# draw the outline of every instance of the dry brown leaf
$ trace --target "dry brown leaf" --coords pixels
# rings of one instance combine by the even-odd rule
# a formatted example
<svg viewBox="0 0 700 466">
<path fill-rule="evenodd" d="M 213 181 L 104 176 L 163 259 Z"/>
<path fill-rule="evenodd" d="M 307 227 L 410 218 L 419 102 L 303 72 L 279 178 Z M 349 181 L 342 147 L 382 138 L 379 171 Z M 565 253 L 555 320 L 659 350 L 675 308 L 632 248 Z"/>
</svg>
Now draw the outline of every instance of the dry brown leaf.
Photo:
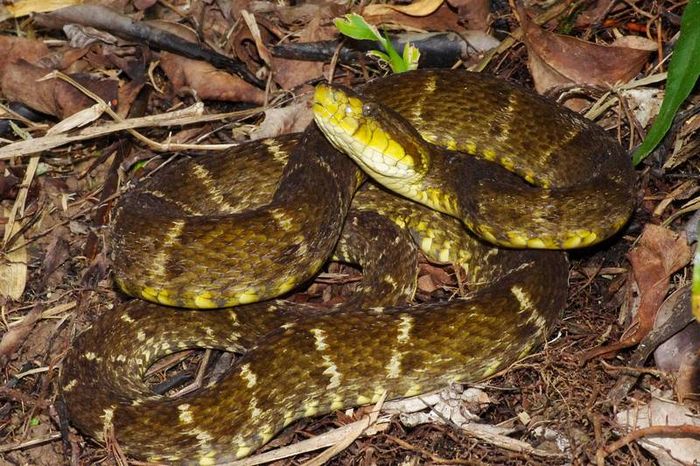
<svg viewBox="0 0 700 466">
<path fill-rule="evenodd" d="M 188 58 L 168 52 L 161 52 L 160 66 L 169 78 L 174 89 L 179 93 L 185 89 L 189 89 L 195 92 L 198 98 L 206 100 L 212 100 L 255 103 L 262 104 L 265 100 L 265 93 L 237 76 L 221 70 L 206 62 Z M 195 34 L 185 27 L 177 24 L 159 21 L 157 27 L 191 41 L 197 40 Z"/>
<path fill-rule="evenodd" d="M 303 131 L 311 122 L 313 116 L 309 109 L 309 101 L 300 102 L 284 107 L 265 110 L 265 119 L 255 130 L 251 132 L 251 139 L 258 139 L 270 137 L 274 137 L 279 135 Z"/>
<path fill-rule="evenodd" d="M 596 4 L 591 8 L 587 10 L 582 11 L 576 18 L 576 26 L 581 28 L 586 27 L 597 21 L 601 20 L 603 14 L 610 8 L 611 4 L 614 0 L 597 0 Z"/>
<path fill-rule="evenodd" d="M 26 338 L 34 327 L 35 323 L 41 318 L 42 310 L 42 306 L 36 304 L 32 309 L 21 321 L 14 325 L 4 334 L 0 340 L 0 367 L 5 367 L 6 363 L 24 342 Z"/>
<path fill-rule="evenodd" d="M 693 321 L 680 331 L 659 345 L 654 351 L 653 356 L 656 367 L 661 370 L 674 373 L 679 371 L 681 361 L 686 353 L 694 352 L 700 350 L 700 322 Z M 677 289 L 669 295 L 657 312 L 654 324 L 655 329 L 668 325 L 669 319 L 673 319 L 680 312 L 688 306 L 690 298 L 690 291 L 689 286 L 684 286 Z"/>
<path fill-rule="evenodd" d="M 627 255 L 632 267 L 632 271 L 640 293 L 640 301 L 637 313 L 632 323 L 623 334 L 619 343 L 600 349 L 614 351 L 635 345 L 652 329 L 658 311 L 665 298 L 669 288 L 669 277 L 678 270 L 688 264 L 691 258 L 691 251 L 684 236 L 660 226 L 648 224 L 645 228 L 637 246 Z"/>
<path fill-rule="evenodd" d="M 40 80 L 52 71 L 51 70 L 33 65 L 22 60 L 7 67 L 0 83 L 3 93 L 7 99 L 20 102 L 31 108 L 63 119 L 95 104 L 93 100 L 68 83 L 58 79 L 52 79 Z M 71 76 L 76 81 L 99 96 L 107 102 L 112 102 L 116 100 L 119 81 L 110 79 L 99 79 L 83 76 Z"/>
<path fill-rule="evenodd" d="M 241 12 L 241 17 L 246 24 L 256 46 L 256 49 L 261 59 L 269 66 L 271 66 L 271 55 L 264 42 L 258 24 L 254 15 L 245 10 Z"/>
<path fill-rule="evenodd" d="M 0 38 L 0 79 L 1 81 L 8 65 L 22 59 L 33 64 L 48 54 L 48 47 L 41 41 L 2 35 Z"/>
<path fill-rule="evenodd" d="M 460 24 L 460 18 L 449 7 L 447 3 L 443 3 L 436 11 L 429 15 L 420 17 L 407 15 L 393 10 L 383 13 L 375 15 L 366 14 L 363 9 L 363 16 L 368 23 L 375 25 L 380 25 L 399 26 L 405 29 L 412 29 L 432 31 L 452 31 L 461 32 L 465 31 L 464 27 Z"/>
<path fill-rule="evenodd" d="M 664 91 L 655 88 L 639 87 L 638 88 L 621 90 L 620 94 L 625 100 L 626 104 L 641 127 L 646 128 L 650 122 L 658 115 L 664 96 Z"/>
<path fill-rule="evenodd" d="M 406 15 L 419 17 L 429 15 L 436 11 L 442 4 L 444 0 L 418 0 L 412 3 L 404 5 L 380 4 L 371 4 L 364 8 L 363 15 L 376 15 L 389 14 L 395 11 Z"/>
<path fill-rule="evenodd" d="M 262 104 L 266 98 L 264 92 L 241 79 L 237 76 L 218 69 L 206 62 L 194 60 L 167 52 L 162 52 L 161 56 L 160 65 L 170 80 L 174 88 L 179 92 L 186 88 L 194 91 L 198 98 L 206 100 L 234 101 L 248 102 L 258 104 Z"/>
<path fill-rule="evenodd" d="M 24 236 L 18 233 L 21 227 L 21 224 L 14 222 L 11 233 L 5 236 L 9 238 L 16 237 L 16 240 L 11 244 L 6 252 L 0 256 L 0 297 L 18 300 L 22 295 L 26 286 L 27 272 L 27 264 L 28 258 Z M 12 214 L 10 210 L 3 207 L 3 217 L 7 218 Z"/>
<path fill-rule="evenodd" d="M 651 40 L 644 37 L 638 36 L 623 36 L 615 39 L 610 45 L 613 47 L 621 47 L 650 52 L 653 52 L 657 50 L 657 43 Z"/>
<path fill-rule="evenodd" d="M 626 432 L 653 426 L 676 427 L 681 428 L 685 426 L 700 426 L 700 420 L 686 407 L 671 401 L 667 401 L 669 394 L 660 392 L 659 397 L 655 396 L 646 405 L 639 402 L 629 409 L 621 411 L 614 417 L 618 425 Z M 652 435 L 638 439 L 637 443 L 655 456 L 659 465 L 668 466 L 692 465 L 696 459 L 700 457 L 700 440 L 689 434 L 684 434 L 681 429 L 673 433 Z"/>
<path fill-rule="evenodd" d="M 323 68 L 323 63 L 319 62 L 282 59 L 284 58 L 272 57 L 273 71 L 273 77 L 276 83 L 285 90 L 290 90 L 309 81 L 322 76 Z M 333 39 L 336 35 L 337 31 L 330 21 L 332 17 L 332 10 L 327 10 L 322 12 L 310 20 L 299 34 L 299 42 L 313 42 Z"/>
<path fill-rule="evenodd" d="M 691 250 L 684 235 L 680 235 L 666 228 L 649 223 L 645 228 L 637 246 L 628 254 L 635 280 L 637 283 L 640 295 L 640 302 L 636 318 L 637 324 L 630 327 L 623 336 L 623 340 L 630 340 L 632 345 L 637 342 L 652 328 L 656 313 L 663 301 L 669 289 L 669 279 L 672 274 L 689 263 L 691 256 Z"/>
<path fill-rule="evenodd" d="M 0 22 L 10 18 L 16 18 L 36 13 L 44 13 L 54 11 L 58 9 L 82 3 L 82 0 L 22 0 L 24 1 L 4 2 L 0 10 Z"/>
<path fill-rule="evenodd" d="M 592 349 L 585 353 L 582 360 L 587 360 L 602 355 L 607 355 L 639 343 L 652 329 L 659 310 L 669 290 L 669 279 L 672 274 L 689 263 L 691 258 L 691 251 L 684 234 L 680 235 L 666 228 L 651 224 L 647 224 L 639 240 L 638 245 L 627 255 L 632 267 L 632 274 L 637 284 L 639 291 L 639 304 L 637 312 L 632 322 L 623 334 L 619 342 Z"/>
<path fill-rule="evenodd" d="M 347 11 L 345 7 L 333 1 L 323 0 L 317 2 L 296 4 L 292 6 L 284 5 L 272 2 L 251 2 L 248 0 L 243 0 L 249 4 L 243 8 L 251 12 L 262 15 L 268 18 L 273 17 L 278 19 L 281 24 L 289 26 L 296 24 L 305 24 L 317 17 L 335 18 L 341 16 Z"/>
<path fill-rule="evenodd" d="M 448 286 L 452 286 L 456 283 L 451 275 L 442 267 L 433 265 L 428 263 L 420 264 L 420 274 L 424 277 L 429 277 L 423 279 L 425 282 L 426 287 L 421 287 L 420 278 L 418 288 L 424 291 L 431 292 L 439 288 Z"/>
<path fill-rule="evenodd" d="M 692 179 L 684 182 L 675 188 L 661 200 L 653 212 L 653 215 L 660 217 L 668 206 L 675 201 L 688 199 L 700 190 L 700 186 L 698 185 L 697 180 L 692 180 Z"/>
<path fill-rule="evenodd" d="M 622 43 L 633 43 L 635 48 L 628 46 L 605 46 L 583 41 L 573 37 L 561 35 L 546 31 L 529 19 L 524 9 L 520 8 L 518 12 L 523 32 L 523 40 L 527 46 L 529 59 L 528 63 L 537 91 L 542 94 L 554 88 L 574 84 L 606 87 L 619 82 L 627 82 L 639 73 L 649 56 L 650 41 L 641 39 Z"/>
<path fill-rule="evenodd" d="M 470 30 L 487 31 L 489 27 L 490 1 L 488 0 L 446 0 L 453 7 L 457 9 L 459 17 L 463 19 Z"/>
<path fill-rule="evenodd" d="M 433 281 L 430 275 L 426 274 L 419 277 L 417 281 L 417 288 L 422 291 L 427 293 L 431 293 L 438 289 L 438 287 Z"/>
</svg>

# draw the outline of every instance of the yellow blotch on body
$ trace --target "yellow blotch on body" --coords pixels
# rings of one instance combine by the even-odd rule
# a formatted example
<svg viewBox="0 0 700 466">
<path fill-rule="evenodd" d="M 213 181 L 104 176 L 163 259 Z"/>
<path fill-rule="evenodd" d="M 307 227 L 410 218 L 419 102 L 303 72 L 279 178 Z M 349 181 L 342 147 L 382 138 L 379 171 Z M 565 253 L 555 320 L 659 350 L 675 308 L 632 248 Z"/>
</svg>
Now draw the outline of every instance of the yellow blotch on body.
<svg viewBox="0 0 700 466">
<path fill-rule="evenodd" d="M 485 240 L 494 244 L 498 244 L 500 243 L 491 231 L 489 227 L 485 226 L 481 225 L 483 226 L 477 226 L 476 228 L 476 232 Z"/>
<path fill-rule="evenodd" d="M 489 377 L 497 372 L 501 365 L 501 361 L 497 359 L 497 360 L 492 361 L 484 370 L 482 377 L 485 378 Z"/>
<path fill-rule="evenodd" d="M 403 395 L 404 397 L 408 397 L 415 396 L 421 393 L 421 385 L 419 384 L 413 384 Z"/>
<path fill-rule="evenodd" d="M 512 246 L 517 247 L 523 247 L 527 246 L 528 242 L 526 237 L 519 233 L 514 231 L 509 231 L 511 232 L 506 233 L 508 240 Z"/>
<path fill-rule="evenodd" d="M 178 405 L 177 409 L 181 412 L 179 414 L 179 418 L 180 422 L 184 423 L 189 424 L 193 422 L 192 412 L 190 410 L 190 405 L 185 403 L 185 404 Z"/>
<path fill-rule="evenodd" d="M 160 290 L 150 287 L 143 287 L 140 293 L 142 297 L 146 300 L 154 302 L 157 302 L 157 297 L 159 293 Z"/>
<path fill-rule="evenodd" d="M 289 278 L 284 282 L 279 285 L 277 291 L 278 289 L 279 294 L 283 294 L 288 292 L 292 290 L 296 285 L 296 280 L 293 278 Z"/>
<path fill-rule="evenodd" d="M 175 306 L 177 303 L 177 301 L 170 291 L 166 289 L 162 289 L 164 290 L 160 290 L 157 296 L 158 303 L 168 306 Z"/>
<path fill-rule="evenodd" d="M 285 412 L 283 425 L 285 427 L 292 423 L 294 421 L 295 413 L 292 411 L 289 411 Z"/>
<path fill-rule="evenodd" d="M 343 401 L 343 398 L 335 396 L 333 399 L 330 406 L 331 411 L 339 410 L 343 408 L 344 408 L 345 405 Z"/>
<path fill-rule="evenodd" d="M 532 342 L 528 342 L 520 353 L 518 357 L 518 359 L 520 359 L 528 355 L 532 349 L 534 345 L 534 342 L 530 341 Z"/>
<path fill-rule="evenodd" d="M 213 295 L 210 291 L 205 291 L 194 295 L 193 300 L 194 304 L 197 308 L 204 309 L 209 309 L 217 307 L 216 303 L 213 300 Z"/>
<path fill-rule="evenodd" d="M 450 257 L 450 249 L 448 248 L 444 248 L 440 250 L 438 258 L 440 262 L 444 262 L 445 263 L 449 261 Z"/>
<path fill-rule="evenodd" d="M 572 249 L 577 247 L 581 245 L 583 239 L 579 236 L 573 236 L 568 238 L 562 242 L 562 247 L 566 249 Z"/>
<path fill-rule="evenodd" d="M 253 290 L 249 289 L 239 295 L 238 300 L 240 304 L 246 304 L 253 303 L 259 301 L 259 297 L 257 293 Z"/>
<path fill-rule="evenodd" d="M 594 232 L 590 232 L 582 238 L 582 245 L 590 245 L 597 241 L 597 234 Z"/>
<path fill-rule="evenodd" d="M 304 409 L 304 416 L 307 417 L 311 417 L 316 415 L 319 411 L 318 405 L 318 401 L 314 401 L 307 403 Z"/>
<path fill-rule="evenodd" d="M 494 161 L 496 158 L 496 153 L 494 150 L 490 149 L 484 149 L 483 153 L 483 157 L 488 160 L 490 161 Z"/>
<path fill-rule="evenodd" d="M 244 445 L 243 446 L 239 446 L 235 454 L 238 459 L 248 456 L 251 452 L 253 450 L 249 447 Z"/>
<path fill-rule="evenodd" d="M 514 170 L 515 164 L 515 163 L 511 158 L 507 157 L 502 157 L 499 162 L 503 167 L 510 171 Z"/>
<path fill-rule="evenodd" d="M 542 239 L 538 238 L 527 239 L 527 246 L 528 248 L 537 249 L 542 249 L 546 248 L 546 244 L 545 243 Z"/>
</svg>

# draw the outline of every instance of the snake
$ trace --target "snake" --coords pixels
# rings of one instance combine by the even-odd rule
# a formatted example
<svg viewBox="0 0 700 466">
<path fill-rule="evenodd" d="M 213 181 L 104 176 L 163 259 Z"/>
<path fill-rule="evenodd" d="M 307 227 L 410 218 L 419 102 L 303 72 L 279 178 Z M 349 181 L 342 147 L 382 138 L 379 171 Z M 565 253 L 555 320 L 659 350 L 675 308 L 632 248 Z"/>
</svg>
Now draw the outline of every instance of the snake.
<svg viewBox="0 0 700 466">
<path fill-rule="evenodd" d="M 123 292 L 137 298 L 100 315 L 74 342 L 63 361 L 60 378 L 61 396 L 71 424 L 102 443 L 113 438 L 132 457 L 167 463 L 209 465 L 249 456 L 297 419 L 389 399 L 419 395 L 456 383 L 472 383 L 492 376 L 531 352 L 545 338 L 565 305 L 569 275 L 565 250 L 599 244 L 622 228 L 633 211 L 634 172 L 625 150 L 598 125 L 522 87 L 488 75 L 460 70 L 418 70 L 377 79 L 355 89 L 329 84 L 316 85 L 312 108 L 315 121 L 305 132 L 244 143 L 225 152 L 182 156 L 127 192 L 113 210 L 110 240 L 115 283 Z M 156 394 L 144 380 L 147 369 L 161 357 L 190 348 L 213 348 L 240 355 L 226 375 L 178 398 Z M 282 298 L 313 279 L 330 257 L 360 265 L 364 275 L 354 295 L 341 305 L 318 310 Z M 433 262 L 454 264 L 466 272 L 468 290 L 457 298 L 414 303 L 417 249 Z"/>
</svg>

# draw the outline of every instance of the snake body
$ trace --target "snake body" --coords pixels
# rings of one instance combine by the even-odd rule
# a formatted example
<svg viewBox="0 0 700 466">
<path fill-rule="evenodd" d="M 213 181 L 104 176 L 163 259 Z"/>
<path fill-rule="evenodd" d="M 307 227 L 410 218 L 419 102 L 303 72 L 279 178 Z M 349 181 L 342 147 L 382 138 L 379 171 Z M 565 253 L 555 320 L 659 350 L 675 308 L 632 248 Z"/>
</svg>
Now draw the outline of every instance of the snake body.
<svg viewBox="0 0 700 466">
<path fill-rule="evenodd" d="M 63 364 L 61 387 L 72 424 L 100 441 L 111 431 L 127 453 L 136 457 L 187 464 L 214 464 L 248 455 L 296 419 L 375 401 L 386 391 L 388 399 L 424 393 L 450 383 L 482 380 L 525 355 L 545 336 L 565 303 L 567 276 L 565 256 L 561 252 L 495 248 L 465 231 L 462 223 L 489 242 L 514 247 L 551 248 L 583 246 L 604 239 L 624 224 L 632 209 L 632 169 L 622 149 L 597 126 L 522 89 L 487 76 L 462 72 L 420 71 L 378 80 L 362 88 L 361 95 L 333 88 L 316 90 L 315 118 L 334 144 L 348 151 L 380 183 L 382 164 L 390 168 L 388 186 L 396 183 L 395 166 L 431 167 L 407 194 L 456 218 L 392 196 L 380 189 L 362 187 L 349 207 L 363 176 L 351 159 L 333 149 L 315 126 L 303 134 L 244 144 L 227 154 L 212 154 L 180 160 L 126 195 L 114 213 L 113 242 L 116 281 L 124 291 L 152 302 L 134 301 L 103 316 L 77 339 Z M 243 353 L 234 368 L 215 384 L 175 400 L 153 394 L 142 379 L 147 368 L 160 357 L 193 346 Z M 335 249 L 337 257 L 362 264 L 365 277 L 358 294 L 338 309 L 311 313 L 285 301 L 255 302 L 283 294 L 314 275 Z M 471 293 L 464 297 L 440 303 L 402 304 L 412 295 L 415 278 L 414 254 L 405 237 L 411 236 L 431 260 L 461 264 L 468 272 Z M 236 307 L 214 311 L 183 311 L 162 305 L 203 308 Z M 384 157 L 379 165 L 360 158 L 372 150 Z M 183 172 L 191 174 L 187 183 L 180 182 Z M 441 182 L 435 170 L 446 171 Z"/>
</svg>

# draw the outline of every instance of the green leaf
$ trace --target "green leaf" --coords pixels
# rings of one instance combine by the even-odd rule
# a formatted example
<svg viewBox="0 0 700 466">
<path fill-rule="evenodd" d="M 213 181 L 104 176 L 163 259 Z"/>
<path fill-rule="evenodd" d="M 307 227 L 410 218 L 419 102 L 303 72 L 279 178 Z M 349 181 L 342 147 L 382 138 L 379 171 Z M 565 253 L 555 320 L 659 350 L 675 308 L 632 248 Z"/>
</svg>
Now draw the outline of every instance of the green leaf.
<svg viewBox="0 0 700 466">
<path fill-rule="evenodd" d="M 404 48 L 403 57 L 396 51 L 387 36 L 381 34 L 377 28 L 367 23 L 361 15 L 354 14 L 348 14 L 343 18 L 338 18 L 334 19 L 334 24 L 342 34 L 357 40 L 371 40 L 379 42 L 384 52 L 376 50 L 368 52 L 368 55 L 376 57 L 387 62 L 394 73 L 399 73 L 417 68 L 418 59 L 420 55 L 419 51 L 413 46 L 408 44 Z"/>
<path fill-rule="evenodd" d="M 384 40 L 382 43 L 383 47 L 386 51 L 389 57 L 389 64 L 391 68 L 394 73 L 401 73 L 407 71 L 408 69 L 407 65 L 402 58 L 397 52 L 391 43 L 388 38 L 384 38 Z"/>
<path fill-rule="evenodd" d="M 391 62 L 390 61 L 390 58 L 386 53 L 376 50 L 372 50 L 367 52 L 367 54 L 387 63 Z"/>
<path fill-rule="evenodd" d="M 682 17 L 680 35 L 669 64 L 665 96 L 659 113 L 645 139 L 635 152 L 633 156 L 633 164 L 637 164 L 652 152 L 668 131 L 679 107 L 688 96 L 693 88 L 700 74 L 700 0 L 689 0 Z"/>
<path fill-rule="evenodd" d="M 377 28 L 367 23 L 362 16 L 354 13 L 350 14 L 346 14 L 344 18 L 337 18 L 333 20 L 336 27 L 342 34 L 357 40 L 374 40 L 381 41 L 382 37 Z"/>
<path fill-rule="evenodd" d="M 404 44 L 403 57 L 403 61 L 407 66 L 407 70 L 414 70 L 418 68 L 418 64 L 420 56 L 420 51 L 413 45 L 409 43 Z"/>
</svg>

